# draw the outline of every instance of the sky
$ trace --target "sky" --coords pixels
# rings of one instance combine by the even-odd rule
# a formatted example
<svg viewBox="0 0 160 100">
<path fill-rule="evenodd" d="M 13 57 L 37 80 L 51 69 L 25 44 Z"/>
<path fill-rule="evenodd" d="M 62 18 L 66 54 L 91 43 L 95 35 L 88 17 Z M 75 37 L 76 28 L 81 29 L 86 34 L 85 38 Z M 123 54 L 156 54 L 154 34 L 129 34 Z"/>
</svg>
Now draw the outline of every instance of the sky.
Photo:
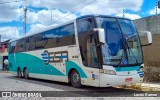
<svg viewBox="0 0 160 100">
<path fill-rule="evenodd" d="M 23 26 L 24 20 L 24 7 L 28 7 L 27 14 L 27 35 L 35 33 L 37 31 L 42 30 L 47 27 L 51 26 L 55 26 L 61 24 L 62 24 L 68 21 L 84 15 L 95 14 L 107 15 L 114 16 L 122 17 L 123 15 L 123 9 L 124 11 L 125 17 L 133 20 L 149 16 L 155 15 L 156 13 L 156 0 L 0 0 L 0 33 L 2 37 L 1 40 L 4 41 L 10 39 L 14 39 L 19 38 L 24 36 Z M 160 11 L 158 8 L 158 13 L 159 15 Z"/>
</svg>

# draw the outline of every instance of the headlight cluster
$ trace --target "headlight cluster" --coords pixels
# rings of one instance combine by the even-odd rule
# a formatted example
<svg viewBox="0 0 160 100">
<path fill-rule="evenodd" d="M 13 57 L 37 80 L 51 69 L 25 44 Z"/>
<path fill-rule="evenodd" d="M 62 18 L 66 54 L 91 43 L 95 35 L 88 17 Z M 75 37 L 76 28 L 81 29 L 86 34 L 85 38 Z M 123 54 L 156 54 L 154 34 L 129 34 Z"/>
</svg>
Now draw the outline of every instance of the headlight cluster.
<svg viewBox="0 0 160 100">
<path fill-rule="evenodd" d="M 116 72 L 113 70 L 100 69 L 100 73 L 108 74 L 112 75 L 116 75 Z"/>
<path fill-rule="evenodd" d="M 142 65 L 139 70 L 140 72 L 144 71 L 144 67 Z"/>
</svg>

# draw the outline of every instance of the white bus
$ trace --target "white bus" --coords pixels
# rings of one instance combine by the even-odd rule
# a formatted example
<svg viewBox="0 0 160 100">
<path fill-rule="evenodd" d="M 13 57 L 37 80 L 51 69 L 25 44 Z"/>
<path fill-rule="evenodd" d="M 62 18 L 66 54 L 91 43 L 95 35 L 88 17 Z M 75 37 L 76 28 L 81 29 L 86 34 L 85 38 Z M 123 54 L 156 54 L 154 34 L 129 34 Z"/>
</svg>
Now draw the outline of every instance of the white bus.
<svg viewBox="0 0 160 100">
<path fill-rule="evenodd" d="M 102 15 L 89 15 L 80 17 L 68 23 L 55 27 L 50 27 L 42 31 L 34 33 L 33 35 L 26 36 L 19 39 L 10 41 L 9 46 L 9 68 L 10 72 L 19 77 L 29 78 L 29 77 L 70 83 L 75 87 L 80 87 L 81 85 L 85 85 L 99 87 L 106 87 L 110 86 L 123 85 L 140 82 L 143 80 L 144 73 L 143 68 L 143 60 L 142 47 L 138 32 L 137 32 L 136 28 L 131 20 L 125 18 L 121 18 L 113 17 Z M 148 37 L 148 45 L 152 44 L 152 37 L 150 32 L 146 32 Z"/>
</svg>

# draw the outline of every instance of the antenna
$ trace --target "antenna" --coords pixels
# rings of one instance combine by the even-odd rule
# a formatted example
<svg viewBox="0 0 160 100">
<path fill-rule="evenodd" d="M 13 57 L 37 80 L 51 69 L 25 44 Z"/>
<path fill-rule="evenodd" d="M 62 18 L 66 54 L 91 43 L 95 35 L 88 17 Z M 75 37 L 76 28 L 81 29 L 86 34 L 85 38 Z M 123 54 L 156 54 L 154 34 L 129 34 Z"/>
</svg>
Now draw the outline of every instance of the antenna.
<svg viewBox="0 0 160 100">
<path fill-rule="evenodd" d="M 26 36 L 26 17 L 27 11 L 27 7 L 26 6 L 23 8 L 24 12 L 24 33 Z"/>
</svg>

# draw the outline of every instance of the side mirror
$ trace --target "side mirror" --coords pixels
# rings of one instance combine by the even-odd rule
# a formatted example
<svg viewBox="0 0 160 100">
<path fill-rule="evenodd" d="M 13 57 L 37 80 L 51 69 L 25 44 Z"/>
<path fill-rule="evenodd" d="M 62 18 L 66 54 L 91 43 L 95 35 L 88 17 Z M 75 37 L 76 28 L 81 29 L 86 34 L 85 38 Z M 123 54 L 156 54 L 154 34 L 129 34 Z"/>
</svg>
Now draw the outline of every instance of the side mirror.
<svg viewBox="0 0 160 100">
<path fill-rule="evenodd" d="M 147 41 L 148 43 L 141 46 L 147 46 L 152 44 L 152 34 L 148 31 L 139 31 L 139 34 L 143 36 L 145 34 L 147 34 Z"/>
<path fill-rule="evenodd" d="M 101 43 L 105 44 L 106 42 L 105 37 L 105 33 L 104 29 L 100 28 L 94 28 L 93 31 L 97 31 L 98 32 L 99 40 Z"/>
</svg>

